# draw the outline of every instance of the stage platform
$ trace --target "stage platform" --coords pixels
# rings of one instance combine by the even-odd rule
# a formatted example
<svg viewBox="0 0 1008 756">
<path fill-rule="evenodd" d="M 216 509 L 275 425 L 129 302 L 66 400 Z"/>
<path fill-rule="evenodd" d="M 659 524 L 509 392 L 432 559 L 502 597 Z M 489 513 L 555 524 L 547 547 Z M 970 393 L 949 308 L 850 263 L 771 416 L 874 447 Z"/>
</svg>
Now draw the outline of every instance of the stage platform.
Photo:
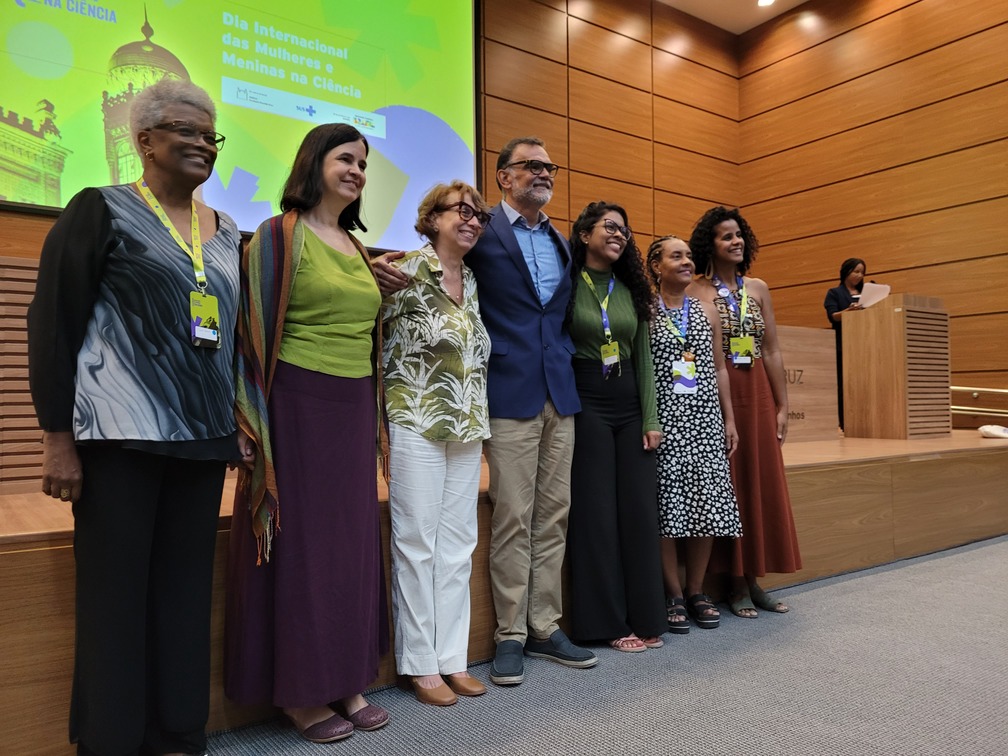
<svg viewBox="0 0 1008 756">
<path fill-rule="evenodd" d="M 797 574 L 767 576 L 765 586 L 779 587 L 890 562 L 1008 533 L 1008 440 L 982 439 L 976 431 L 959 430 L 944 438 L 913 440 L 838 439 L 785 443 L 784 455 L 804 568 Z M 23 754 L 70 754 L 74 750 L 65 742 L 72 667 L 74 591 L 71 508 L 35 492 L 0 495 L 0 657 L 3 661 L 0 683 L 0 740 L 4 752 Z M 222 672 L 224 569 L 234 481 L 230 477 L 222 505 L 214 579 L 213 656 L 210 729 L 224 729 L 271 717 L 271 708 L 252 709 L 234 706 L 223 697 Z M 479 513 L 481 539 L 473 560 L 470 660 L 479 661 L 493 656 L 493 615 L 487 567 L 490 514 L 484 467 Z M 391 653 L 383 659 L 377 686 L 394 682 L 394 664 Z M 388 542 L 388 508 L 382 503 L 382 528 Z M 386 489 L 380 484 L 380 497 L 385 501 Z"/>
</svg>

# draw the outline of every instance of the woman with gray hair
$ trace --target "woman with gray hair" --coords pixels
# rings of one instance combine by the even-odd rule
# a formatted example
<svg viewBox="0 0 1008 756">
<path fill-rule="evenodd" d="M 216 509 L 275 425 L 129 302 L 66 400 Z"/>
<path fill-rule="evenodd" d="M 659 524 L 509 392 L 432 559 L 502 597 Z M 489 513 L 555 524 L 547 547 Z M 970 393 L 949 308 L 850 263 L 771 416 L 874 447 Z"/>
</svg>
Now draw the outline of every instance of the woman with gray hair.
<svg viewBox="0 0 1008 756">
<path fill-rule="evenodd" d="M 46 494 L 72 504 L 75 525 L 76 601 L 76 654 L 69 737 L 81 754 L 204 753 L 209 705 L 209 631 L 213 556 L 226 462 L 238 458 L 235 432 L 233 356 L 239 282 L 239 233 L 232 219 L 195 200 L 194 191 L 209 178 L 224 137 L 214 130 L 215 108 L 207 93 L 190 82 L 162 80 L 138 93 L 131 110 L 131 134 L 143 161 L 143 176 L 134 184 L 84 189 L 70 201 L 43 243 L 36 291 L 28 313 L 30 386 L 39 423 L 44 432 L 42 488 Z"/>
</svg>

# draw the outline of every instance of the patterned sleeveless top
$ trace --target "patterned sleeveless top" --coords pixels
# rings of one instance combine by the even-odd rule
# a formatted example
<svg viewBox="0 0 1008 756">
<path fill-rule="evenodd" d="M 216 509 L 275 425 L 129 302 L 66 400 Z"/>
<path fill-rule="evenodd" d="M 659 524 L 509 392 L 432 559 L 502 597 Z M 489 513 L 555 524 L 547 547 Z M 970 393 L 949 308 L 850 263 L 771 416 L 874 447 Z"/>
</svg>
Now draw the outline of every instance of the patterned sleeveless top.
<svg viewBox="0 0 1008 756">
<path fill-rule="evenodd" d="M 730 356 L 730 338 L 750 335 L 754 336 L 754 354 L 756 358 L 761 358 L 761 347 L 765 329 L 765 324 L 759 302 L 749 295 L 745 323 L 739 324 L 739 315 L 731 309 L 725 297 L 715 295 L 713 302 L 718 312 L 721 323 L 723 348 L 726 357 Z"/>
</svg>

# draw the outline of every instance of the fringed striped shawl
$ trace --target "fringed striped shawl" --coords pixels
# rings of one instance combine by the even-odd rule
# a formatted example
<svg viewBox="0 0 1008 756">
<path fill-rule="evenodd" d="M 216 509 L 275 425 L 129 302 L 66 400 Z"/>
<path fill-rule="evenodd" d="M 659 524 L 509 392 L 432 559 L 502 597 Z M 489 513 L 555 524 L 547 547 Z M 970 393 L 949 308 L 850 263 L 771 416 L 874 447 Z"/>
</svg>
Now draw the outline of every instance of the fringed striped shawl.
<svg viewBox="0 0 1008 756">
<path fill-rule="evenodd" d="M 268 219 L 258 228 L 242 258 L 238 329 L 236 344 L 236 415 L 239 428 L 252 438 L 257 447 L 254 469 L 240 468 L 234 507 L 248 507 L 251 512 L 252 527 L 258 543 L 257 565 L 269 560 L 274 535 L 280 529 L 279 502 L 270 437 L 268 402 L 280 346 L 286 311 L 303 247 L 303 228 L 296 210 Z M 366 248 L 351 234 L 351 239 L 370 268 L 370 261 Z M 376 384 L 381 387 L 381 374 L 375 373 Z"/>
</svg>

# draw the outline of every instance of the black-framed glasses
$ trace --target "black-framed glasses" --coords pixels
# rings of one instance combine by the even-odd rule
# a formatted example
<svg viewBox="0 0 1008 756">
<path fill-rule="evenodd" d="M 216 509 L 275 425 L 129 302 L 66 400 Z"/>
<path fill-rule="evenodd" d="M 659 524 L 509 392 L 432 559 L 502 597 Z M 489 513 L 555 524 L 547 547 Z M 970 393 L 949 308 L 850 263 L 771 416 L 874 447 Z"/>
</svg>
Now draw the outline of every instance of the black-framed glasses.
<svg viewBox="0 0 1008 756">
<path fill-rule="evenodd" d="M 185 140 L 194 142 L 201 139 L 207 144 L 215 147 L 220 151 L 225 141 L 225 136 L 215 131 L 207 131 L 199 129 L 195 124 L 187 121 L 177 120 L 154 125 L 150 129 L 156 129 L 170 131 L 178 135 Z"/>
<path fill-rule="evenodd" d="M 626 226 L 622 226 L 616 222 L 610 219 L 605 219 L 600 222 L 604 227 L 606 233 L 611 235 L 619 232 L 628 242 L 632 237 L 632 231 L 630 227 Z M 599 225 L 597 222 L 595 225 Z"/>
<path fill-rule="evenodd" d="M 469 204 L 463 201 L 461 201 L 442 207 L 440 211 L 446 211 L 450 209 L 457 209 L 459 215 L 462 220 L 467 222 L 475 217 L 481 226 L 485 226 L 490 221 L 490 215 L 486 212 L 477 210 Z"/>
<path fill-rule="evenodd" d="M 546 162 L 539 160 L 522 160 L 509 163 L 505 166 L 507 168 L 519 166 L 524 168 L 534 175 L 538 176 L 545 170 L 551 178 L 557 174 L 559 167 L 557 164 Z"/>
</svg>

